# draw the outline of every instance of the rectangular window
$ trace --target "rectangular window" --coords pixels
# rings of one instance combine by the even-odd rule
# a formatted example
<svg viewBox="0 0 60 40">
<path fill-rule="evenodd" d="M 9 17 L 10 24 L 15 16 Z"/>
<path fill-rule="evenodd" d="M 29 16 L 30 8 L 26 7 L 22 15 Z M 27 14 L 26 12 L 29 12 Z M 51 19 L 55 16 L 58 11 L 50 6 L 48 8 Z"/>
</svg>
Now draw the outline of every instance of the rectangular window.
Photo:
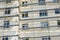
<svg viewBox="0 0 60 40">
<path fill-rule="evenodd" d="M 28 24 L 22 24 L 22 29 L 28 29 Z"/>
<path fill-rule="evenodd" d="M 13 0 L 6 0 L 6 3 L 9 3 Z"/>
<path fill-rule="evenodd" d="M 60 9 L 55 9 L 55 14 L 60 14 Z"/>
<path fill-rule="evenodd" d="M 23 38 L 23 40 L 29 40 L 29 38 Z"/>
<path fill-rule="evenodd" d="M 60 25 L 60 20 L 59 21 L 58 19 L 57 24 Z"/>
<path fill-rule="evenodd" d="M 28 17 L 28 12 L 26 12 L 22 14 L 22 18 L 24 18 Z"/>
<path fill-rule="evenodd" d="M 50 40 L 50 37 L 43 37 L 42 40 Z"/>
<path fill-rule="evenodd" d="M 30 39 L 25 39 L 28 40 Z"/>
<path fill-rule="evenodd" d="M 9 28 L 9 21 L 4 21 L 4 27 Z"/>
<path fill-rule="evenodd" d="M 45 0 L 38 0 L 38 4 L 41 5 L 45 5 Z"/>
<path fill-rule="evenodd" d="M 41 27 L 47 27 L 48 26 L 48 22 L 41 22 Z"/>
<path fill-rule="evenodd" d="M 5 10 L 5 14 L 10 14 L 11 11 L 9 7 L 8 9 Z"/>
<path fill-rule="evenodd" d="M 8 40 L 8 37 L 3 37 L 2 40 Z"/>
<path fill-rule="evenodd" d="M 22 1 L 22 6 L 27 6 L 28 1 L 27 3 L 27 1 L 23 2 Z"/>
<path fill-rule="evenodd" d="M 53 0 L 53 3 L 57 3 L 59 1 L 57 0 Z"/>
<path fill-rule="evenodd" d="M 40 16 L 47 16 L 47 11 L 43 10 L 40 11 Z"/>
</svg>

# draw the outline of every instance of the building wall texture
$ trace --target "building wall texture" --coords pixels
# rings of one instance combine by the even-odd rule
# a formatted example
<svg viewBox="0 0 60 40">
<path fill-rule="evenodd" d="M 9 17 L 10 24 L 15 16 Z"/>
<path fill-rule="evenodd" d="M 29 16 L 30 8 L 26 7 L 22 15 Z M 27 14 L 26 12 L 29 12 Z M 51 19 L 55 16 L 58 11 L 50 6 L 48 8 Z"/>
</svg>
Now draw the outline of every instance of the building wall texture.
<svg viewBox="0 0 60 40">
<path fill-rule="evenodd" d="M 0 40 L 60 40 L 60 0 L 0 0 Z"/>
<path fill-rule="evenodd" d="M 59 35 L 60 35 L 60 28 L 59 28 L 59 23 L 58 22 L 60 20 L 60 14 L 58 14 L 56 13 L 56 9 L 60 9 L 60 0 L 20 0 L 20 4 L 21 6 L 20 6 L 20 37 L 21 37 L 21 40 L 59 40 L 60 39 L 60 36 Z M 44 1 L 45 3 L 43 3 L 41 1 Z M 44 11 L 46 11 L 46 14 L 44 14 L 45 12 Z M 42 13 L 41 11 L 43 11 Z M 45 24 L 45 23 L 47 23 Z M 48 25 L 46 26 L 46 25 Z M 41 3 L 40 2 L 41 2 Z M 42 3 L 42 4 L 41 4 Z M 28 16 L 27 16 L 28 15 Z M 24 29 L 23 29 L 24 28 Z"/>
</svg>

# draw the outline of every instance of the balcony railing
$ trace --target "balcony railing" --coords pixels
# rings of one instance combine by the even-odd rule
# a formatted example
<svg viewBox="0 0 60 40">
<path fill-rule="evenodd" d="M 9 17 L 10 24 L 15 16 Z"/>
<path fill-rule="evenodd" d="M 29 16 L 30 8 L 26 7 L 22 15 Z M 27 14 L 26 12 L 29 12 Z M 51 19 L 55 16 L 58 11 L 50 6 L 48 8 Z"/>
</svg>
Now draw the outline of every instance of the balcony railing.
<svg viewBox="0 0 60 40">
<path fill-rule="evenodd" d="M 60 26 L 60 25 L 57 25 L 53 26 L 48 26 L 40 27 L 42 26 L 38 27 L 29 27 L 26 29 L 24 30 L 35 29 L 43 29 L 41 28 L 49 29 L 53 27 L 53 28 L 57 27 L 58 29 Z M 20 28 L 20 30 L 23 30 L 23 28 Z"/>
<path fill-rule="evenodd" d="M 27 12 L 25 11 L 29 12 L 42 10 L 52 10 L 60 7 L 60 2 L 59 4 L 55 3 L 57 4 L 52 4 L 40 5 L 35 5 L 31 6 L 21 7 L 21 12 Z"/>
<path fill-rule="evenodd" d="M 49 19 L 55 20 L 53 19 L 58 20 L 56 19 L 60 18 L 60 16 L 58 15 L 54 16 L 49 16 L 51 17 L 47 16 L 43 17 L 32 18 L 34 17 L 30 18 L 29 17 L 27 18 L 20 18 L 20 20 L 37 20 L 40 19 L 38 20 L 43 19 L 47 19 L 51 20 Z"/>
<path fill-rule="evenodd" d="M 19 26 L 18 22 L 9 22 L 9 25 L 4 25 L 4 22 L 0 22 L 0 27 L 5 27 L 3 28 L 8 27 L 10 27 Z"/>
<path fill-rule="evenodd" d="M 32 33 L 30 32 L 31 33 L 27 32 L 28 33 L 24 32 L 21 34 L 19 35 L 22 37 L 39 37 L 48 36 L 52 36 L 50 37 L 54 36 L 52 37 L 56 36 L 60 36 L 60 32 L 41 32 L 40 30 L 40 33 L 36 32 L 36 34 L 34 30 Z M 24 33 L 24 34 L 23 35 L 23 33 Z"/>
<path fill-rule="evenodd" d="M 3 2 L 0 2 L 0 8 L 18 8 L 19 4 L 18 5 L 18 1 L 15 1 L 8 4 Z"/>
<path fill-rule="evenodd" d="M 32 40 L 40 40 L 44 37 L 47 38 L 45 37 L 50 37 L 51 40 L 55 40 L 55 39 L 59 40 L 60 39 L 60 35 L 53 35 L 55 36 L 51 35 L 53 36 L 47 36 L 35 37 L 20 37 L 21 40 L 26 39 L 26 38 Z"/>
<path fill-rule="evenodd" d="M 11 36 L 11 37 L 15 35 L 18 35 L 18 33 L 15 29 L 15 32 L 14 30 L 10 31 L 12 30 L 8 31 L 2 31 L 1 29 L 0 33 L 0 37 L 5 36 Z"/>
</svg>

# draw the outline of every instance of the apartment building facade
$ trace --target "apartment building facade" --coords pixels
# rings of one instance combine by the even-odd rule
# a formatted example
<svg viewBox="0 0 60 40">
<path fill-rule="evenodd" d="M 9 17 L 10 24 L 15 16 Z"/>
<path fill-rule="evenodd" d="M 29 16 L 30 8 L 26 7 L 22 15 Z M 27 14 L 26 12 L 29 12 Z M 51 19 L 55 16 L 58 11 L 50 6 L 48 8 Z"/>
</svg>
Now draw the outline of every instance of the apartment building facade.
<svg viewBox="0 0 60 40">
<path fill-rule="evenodd" d="M 19 37 L 20 35 L 20 40 L 60 40 L 60 0 L 19 0 L 20 4 L 20 32 Z"/>
<path fill-rule="evenodd" d="M 19 24 L 18 21 L 19 23 L 19 18 L 18 13 L 19 15 L 18 8 L 18 1 L 16 0 L 0 0 L 0 40 L 18 40 L 18 32 Z"/>
</svg>

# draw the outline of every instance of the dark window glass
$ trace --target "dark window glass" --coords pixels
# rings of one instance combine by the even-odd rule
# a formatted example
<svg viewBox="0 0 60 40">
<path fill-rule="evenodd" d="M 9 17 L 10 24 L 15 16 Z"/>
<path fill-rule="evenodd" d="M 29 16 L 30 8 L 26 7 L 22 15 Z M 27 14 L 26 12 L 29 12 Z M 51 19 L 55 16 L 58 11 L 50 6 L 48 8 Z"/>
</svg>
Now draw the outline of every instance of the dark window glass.
<svg viewBox="0 0 60 40">
<path fill-rule="evenodd" d="M 40 11 L 40 16 L 47 16 L 47 11 Z"/>
<path fill-rule="evenodd" d="M 26 12 L 22 14 L 22 18 L 24 18 L 28 17 L 28 12 Z"/>
<path fill-rule="evenodd" d="M 48 26 L 48 22 L 41 22 L 41 27 L 47 27 Z"/>
<path fill-rule="evenodd" d="M 11 10 L 10 9 L 6 9 L 5 12 L 5 14 L 10 14 Z"/>
<path fill-rule="evenodd" d="M 28 24 L 22 24 L 22 29 L 28 29 Z"/>
<path fill-rule="evenodd" d="M 55 9 L 55 14 L 60 14 L 60 9 Z"/>
<path fill-rule="evenodd" d="M 23 2 L 22 1 L 22 6 L 27 6 L 28 1 L 27 3 L 27 1 Z"/>
<path fill-rule="evenodd" d="M 9 28 L 9 21 L 4 21 L 4 27 Z"/>
<path fill-rule="evenodd" d="M 6 3 L 10 3 L 12 1 L 10 0 L 6 0 Z"/>
<path fill-rule="evenodd" d="M 43 37 L 42 40 L 50 40 L 50 37 Z"/>
<path fill-rule="evenodd" d="M 60 20 L 58 20 L 57 24 L 60 25 Z"/>
<path fill-rule="evenodd" d="M 38 0 L 39 5 L 45 5 L 45 0 Z"/>
<path fill-rule="evenodd" d="M 3 37 L 2 40 L 8 40 L 8 37 Z"/>
<path fill-rule="evenodd" d="M 30 39 L 25 39 L 28 40 Z"/>
</svg>

